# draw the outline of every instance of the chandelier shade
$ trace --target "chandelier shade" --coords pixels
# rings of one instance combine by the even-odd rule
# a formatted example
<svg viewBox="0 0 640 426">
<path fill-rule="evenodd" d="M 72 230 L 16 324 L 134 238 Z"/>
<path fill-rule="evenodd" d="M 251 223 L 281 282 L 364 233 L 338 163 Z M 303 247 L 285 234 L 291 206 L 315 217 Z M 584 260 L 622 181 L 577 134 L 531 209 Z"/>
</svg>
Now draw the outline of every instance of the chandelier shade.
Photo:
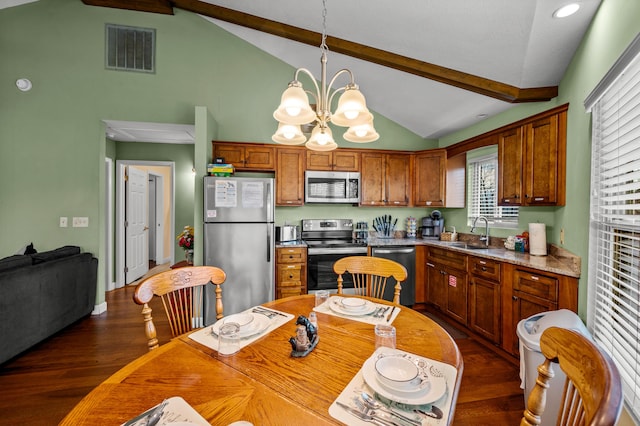
<svg viewBox="0 0 640 426">
<path fill-rule="evenodd" d="M 274 113 L 274 118 L 281 123 L 299 125 L 307 124 L 315 120 L 316 116 L 309 103 L 307 94 L 304 91 L 301 84 L 294 80 L 284 92 L 281 98 L 281 102 L 278 108 Z"/>
<path fill-rule="evenodd" d="M 373 127 L 371 123 L 367 121 L 367 123 L 350 127 L 344 134 L 343 137 L 345 140 L 356 143 L 367 143 L 375 141 L 379 139 L 379 135 Z"/>
<path fill-rule="evenodd" d="M 332 135 L 331 129 L 327 127 L 322 128 L 319 123 L 313 130 L 311 135 L 305 146 L 309 149 L 317 151 L 330 151 L 335 149 L 339 146 L 335 142 Z"/>
<path fill-rule="evenodd" d="M 355 88 L 347 88 L 339 99 L 336 111 L 332 114 L 331 119 L 332 122 L 337 125 L 347 127 L 364 124 L 373 120 L 373 116 L 367 108 L 365 98 L 356 86 Z"/>
<path fill-rule="evenodd" d="M 326 0 L 323 0 L 323 29 L 321 46 L 321 77 L 319 86 L 313 74 L 305 68 L 298 68 L 295 73 L 294 78 L 282 94 L 281 101 L 273 116 L 279 123 L 278 129 L 272 137 L 273 142 L 289 145 L 295 145 L 304 143 L 306 139 L 300 129 L 301 125 L 316 124 L 309 139 L 305 144 L 308 149 L 320 151 L 330 151 L 338 147 L 332 136 L 329 126 L 330 122 L 336 125 L 349 128 L 344 135 L 345 140 L 360 143 L 372 142 L 378 139 L 379 135 L 373 127 L 373 116 L 367 108 L 365 98 L 355 83 L 352 72 L 347 69 L 341 69 L 327 82 L 326 74 L 327 54 L 328 48 L 326 44 Z M 304 90 L 302 85 L 298 79 L 300 73 L 307 75 L 314 86 L 315 92 Z M 349 78 L 348 84 L 333 90 L 334 83 L 342 74 L 348 74 Z M 335 112 L 331 113 L 331 104 L 334 96 L 340 94 Z M 309 95 L 314 99 L 313 107 L 309 104 Z"/>
<path fill-rule="evenodd" d="M 300 126 L 298 125 L 280 123 L 276 132 L 272 137 L 273 141 L 281 144 L 290 145 L 299 145 L 305 142 L 306 138 L 302 132 Z"/>
</svg>

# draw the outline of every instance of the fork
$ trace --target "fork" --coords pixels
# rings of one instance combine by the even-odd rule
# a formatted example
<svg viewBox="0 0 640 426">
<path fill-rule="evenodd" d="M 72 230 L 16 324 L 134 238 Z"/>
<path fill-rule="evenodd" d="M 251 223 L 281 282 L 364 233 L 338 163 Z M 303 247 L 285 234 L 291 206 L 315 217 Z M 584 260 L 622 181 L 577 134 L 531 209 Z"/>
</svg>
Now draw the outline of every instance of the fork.
<svg viewBox="0 0 640 426">
<path fill-rule="evenodd" d="M 251 310 L 254 313 L 258 313 L 267 316 L 267 318 L 271 319 L 277 315 L 277 313 L 275 312 L 264 309 L 255 308 Z"/>
</svg>

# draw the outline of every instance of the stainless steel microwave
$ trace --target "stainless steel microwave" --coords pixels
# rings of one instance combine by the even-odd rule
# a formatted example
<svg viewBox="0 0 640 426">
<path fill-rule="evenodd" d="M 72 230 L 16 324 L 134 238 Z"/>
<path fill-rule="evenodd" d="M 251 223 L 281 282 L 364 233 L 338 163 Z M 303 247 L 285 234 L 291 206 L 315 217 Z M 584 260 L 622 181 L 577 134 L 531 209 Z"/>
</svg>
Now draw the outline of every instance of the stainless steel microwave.
<svg viewBox="0 0 640 426">
<path fill-rule="evenodd" d="M 360 202 L 360 172 L 340 172 L 318 171 L 305 171 L 305 203 L 335 203 L 356 204 Z"/>
</svg>

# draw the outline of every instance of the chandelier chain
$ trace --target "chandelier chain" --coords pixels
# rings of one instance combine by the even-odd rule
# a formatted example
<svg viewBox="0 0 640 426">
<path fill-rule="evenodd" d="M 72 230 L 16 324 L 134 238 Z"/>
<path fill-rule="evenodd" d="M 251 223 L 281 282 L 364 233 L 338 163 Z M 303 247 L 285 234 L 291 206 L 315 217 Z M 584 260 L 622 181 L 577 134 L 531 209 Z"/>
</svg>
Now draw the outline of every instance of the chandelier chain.
<svg viewBox="0 0 640 426">
<path fill-rule="evenodd" d="M 324 52 L 328 51 L 328 47 L 326 43 L 327 34 L 326 27 L 326 19 L 327 13 L 326 0 L 323 0 L 323 14 L 322 12 L 323 20 L 323 25 L 322 38 L 320 47 L 322 52 Z"/>
</svg>

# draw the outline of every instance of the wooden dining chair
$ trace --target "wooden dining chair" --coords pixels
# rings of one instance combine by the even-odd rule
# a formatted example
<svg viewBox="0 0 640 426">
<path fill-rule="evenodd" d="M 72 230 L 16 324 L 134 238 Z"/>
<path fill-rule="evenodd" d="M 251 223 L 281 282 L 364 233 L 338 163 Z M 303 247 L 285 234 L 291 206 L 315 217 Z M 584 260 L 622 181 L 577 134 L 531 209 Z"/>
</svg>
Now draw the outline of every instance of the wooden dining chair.
<svg viewBox="0 0 640 426">
<path fill-rule="evenodd" d="M 538 368 L 538 379 L 529 396 L 520 426 L 539 425 L 545 408 L 547 391 L 554 376 L 553 370 L 557 365 L 566 375 L 563 394 L 558 415 L 557 425 L 586 425 L 611 426 L 615 425 L 622 409 L 623 399 L 621 380 L 618 370 L 610 357 L 585 336 L 572 330 L 555 327 L 550 327 L 543 332 L 540 342 L 540 347 L 545 360 Z"/>
<path fill-rule="evenodd" d="M 161 297 L 170 326 L 173 337 L 203 326 L 203 296 L 206 286 L 210 283 L 215 286 L 216 302 L 216 319 L 223 318 L 223 309 L 221 284 L 226 280 L 226 274 L 221 268 L 210 266 L 191 266 L 165 271 L 152 276 L 145 279 L 137 285 L 133 297 L 134 302 L 143 306 L 142 312 L 149 350 L 157 348 L 158 344 L 156 329 L 151 315 L 152 311 L 148 304 L 155 295 Z"/>
<path fill-rule="evenodd" d="M 356 294 L 376 298 L 383 299 L 386 284 L 389 277 L 395 278 L 396 282 L 394 289 L 393 303 L 400 304 L 401 282 L 405 281 L 407 277 L 407 271 L 404 266 L 394 261 L 385 258 L 366 256 L 350 256 L 339 259 L 335 262 L 333 266 L 334 271 L 338 276 L 337 282 L 338 286 L 337 293 L 342 295 L 343 289 L 343 274 L 350 273 L 353 279 Z"/>
</svg>

